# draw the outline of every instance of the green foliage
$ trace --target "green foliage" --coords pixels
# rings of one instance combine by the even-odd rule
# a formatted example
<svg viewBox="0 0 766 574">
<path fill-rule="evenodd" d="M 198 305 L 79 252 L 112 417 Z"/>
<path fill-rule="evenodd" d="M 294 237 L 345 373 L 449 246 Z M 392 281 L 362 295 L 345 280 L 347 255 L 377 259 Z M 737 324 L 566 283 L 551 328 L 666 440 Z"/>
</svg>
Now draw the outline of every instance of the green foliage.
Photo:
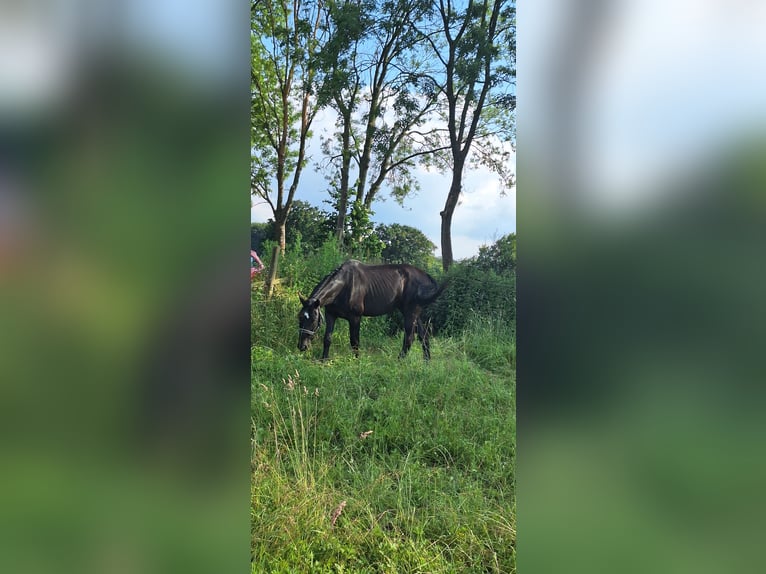
<svg viewBox="0 0 766 574">
<path fill-rule="evenodd" d="M 478 321 L 506 334 L 509 339 L 514 338 L 516 311 L 516 283 L 515 279 L 516 259 L 516 234 L 512 233 L 502 237 L 490 246 L 481 246 L 479 256 L 454 264 L 444 278 L 449 282 L 448 286 L 439 298 L 426 309 L 423 317 L 430 321 L 435 332 L 443 332 L 455 335 L 470 329 Z"/>
<path fill-rule="evenodd" d="M 320 280 L 348 258 L 340 249 L 334 239 L 327 239 L 317 248 L 303 245 L 300 234 L 297 234 L 296 238 L 287 248 L 285 253 L 280 257 L 279 266 L 279 276 L 281 277 L 283 286 L 292 288 L 304 295 L 308 295 Z M 275 242 L 267 242 L 269 249 L 273 248 Z"/>
<path fill-rule="evenodd" d="M 262 290 L 257 288 L 251 291 L 251 343 L 260 347 L 263 352 L 267 351 L 279 354 L 290 352 L 297 347 L 297 315 L 299 308 L 299 302 L 297 290 L 291 289 L 267 299 Z M 287 334 L 294 335 L 288 338 Z"/>
<path fill-rule="evenodd" d="M 302 171 L 306 164 L 306 146 L 311 134 L 310 128 L 318 109 L 315 99 L 312 95 L 314 79 L 317 72 L 314 57 L 320 50 L 324 39 L 315 22 L 326 15 L 323 3 L 315 0 L 294 0 L 282 3 L 271 0 L 251 1 L 251 193 L 267 201 L 272 209 L 278 230 L 282 229 L 294 198 Z"/>
<path fill-rule="evenodd" d="M 515 274 L 499 275 L 492 270 L 486 271 L 471 261 L 455 263 L 446 275 L 449 285 L 437 300 L 428 307 L 424 315 L 430 320 L 435 331 L 455 334 L 464 330 L 477 318 L 484 318 L 504 327 L 507 333 L 515 333 Z"/>
<path fill-rule="evenodd" d="M 513 376 L 515 372 L 516 352 L 514 328 L 502 319 L 478 315 L 469 318 L 465 329 L 457 335 L 466 354 L 476 364 L 489 371 Z"/>
<path fill-rule="evenodd" d="M 308 249 L 318 249 L 332 236 L 334 229 L 334 215 L 315 207 L 305 201 L 295 200 L 287 217 L 286 228 L 286 239 L 288 244 L 293 243 L 299 237 L 304 247 Z"/>
<path fill-rule="evenodd" d="M 513 343 L 500 326 L 478 320 L 470 324 L 467 331 L 451 339 L 433 338 L 432 360 L 426 364 L 415 352 L 402 361 L 396 358 L 402 340 L 385 336 L 366 319 L 362 322 L 361 357 L 353 358 L 344 333 L 336 334 L 331 362 L 317 361 L 318 347 L 309 355 L 297 353 L 297 296 L 290 289 L 269 301 L 254 299 L 251 396 L 252 436 L 252 572 L 419 572 L 442 573 L 477 572 L 515 572 L 515 386 L 510 352 Z"/>
<path fill-rule="evenodd" d="M 286 242 L 289 246 L 299 240 L 305 249 L 319 249 L 332 234 L 334 229 L 334 216 L 304 201 L 294 200 L 286 220 Z M 251 248 L 260 247 L 265 240 L 277 241 L 274 220 L 270 219 L 267 223 L 251 223 Z"/>
<path fill-rule="evenodd" d="M 251 241 L 250 245 L 252 249 L 257 251 L 260 253 L 265 253 L 263 245 L 266 240 L 274 240 L 274 232 L 272 223 L 251 223 L 251 234 L 250 232 Z"/>
<path fill-rule="evenodd" d="M 374 224 L 371 218 L 373 214 L 372 210 L 368 208 L 360 201 L 355 201 L 352 205 L 351 211 L 349 215 L 349 221 L 351 229 L 351 234 L 349 240 L 349 247 L 352 255 L 357 258 L 369 260 L 379 258 L 383 249 L 384 245 L 380 238 L 375 232 Z"/>
<path fill-rule="evenodd" d="M 463 159 L 467 158 L 469 149 L 473 148 L 474 161 L 496 171 L 505 181 L 509 181 L 508 164 L 502 160 L 507 159 L 508 151 L 492 144 L 500 140 L 513 141 L 514 129 L 516 58 L 515 29 L 516 2 L 504 0 L 489 0 L 475 3 L 432 4 L 429 16 L 414 24 L 424 34 L 431 34 L 434 41 L 425 46 L 430 52 L 427 57 L 433 58 L 439 68 L 438 72 L 430 75 L 434 89 L 449 100 L 449 106 L 440 110 L 452 133 L 461 137 L 459 153 Z M 436 161 L 437 165 L 448 166 L 457 158 L 451 156 L 453 149 L 446 149 L 447 154 L 437 154 L 426 159 Z M 447 112 L 451 108 L 457 115 Z"/>
<path fill-rule="evenodd" d="M 381 254 L 384 261 L 388 263 L 408 263 L 425 269 L 429 264 L 433 252 L 436 247 L 421 231 L 413 227 L 399 224 L 380 224 L 375 228 L 375 233 L 384 245 Z"/>
<path fill-rule="evenodd" d="M 281 90 L 291 92 L 295 89 L 288 71 L 295 70 L 297 56 L 296 52 L 300 47 L 298 43 L 307 40 L 296 34 L 293 40 L 292 30 L 297 24 L 286 11 L 278 10 L 271 0 L 260 2 L 251 1 L 251 148 L 255 151 L 252 155 L 251 185 L 260 197 L 267 197 L 271 186 L 271 180 L 278 170 L 283 179 L 294 169 L 297 155 L 293 144 L 298 135 L 295 125 L 299 117 L 299 111 L 293 106 L 283 107 L 280 102 Z M 271 37 L 271 42 L 263 40 Z M 283 127 L 287 128 L 282 136 Z"/>
<path fill-rule="evenodd" d="M 423 41 L 412 24 L 422 18 L 431 3 L 422 0 L 410 1 L 397 0 L 384 2 L 331 2 L 324 25 L 328 38 L 317 59 L 319 73 L 316 91 L 319 103 L 333 107 L 339 115 L 335 133 L 324 139 L 322 146 L 335 205 L 345 214 L 349 204 L 356 200 L 370 209 L 383 187 L 399 202 L 419 187 L 413 171 L 419 156 L 429 152 L 430 144 L 421 132 L 436 103 L 437 92 L 422 89 L 421 74 L 425 69 L 425 60 L 418 55 L 418 43 Z M 352 235 L 357 236 L 356 228 L 352 225 Z M 352 183 L 351 170 L 357 179 Z"/>
<path fill-rule="evenodd" d="M 373 3 L 341 2 L 330 2 L 328 8 L 328 18 L 324 25 L 328 32 L 328 39 L 316 57 L 318 72 L 322 81 L 318 82 L 318 101 L 321 105 L 338 104 L 347 90 L 360 82 L 354 65 L 357 55 L 359 42 L 370 32 Z M 353 108 L 355 100 L 348 104 Z"/>
<path fill-rule="evenodd" d="M 478 256 L 474 260 L 476 265 L 483 270 L 493 271 L 499 275 L 509 275 L 515 273 L 516 263 L 516 233 L 511 233 L 502 237 L 490 246 L 484 246 L 480 247 Z"/>
<path fill-rule="evenodd" d="M 467 166 L 483 165 L 497 174 L 502 180 L 504 189 L 509 189 L 515 180 L 510 158 L 515 136 L 515 2 L 503 0 L 486 0 L 482 2 L 456 3 L 433 3 L 428 17 L 414 24 L 429 40 L 426 47 L 435 66 L 430 76 L 439 95 L 442 132 L 434 134 L 434 153 L 422 158 L 426 164 L 451 173 L 452 179 L 442 213 L 442 258 L 445 271 L 453 264 L 451 237 L 452 216 L 459 203 L 464 171 Z"/>
</svg>

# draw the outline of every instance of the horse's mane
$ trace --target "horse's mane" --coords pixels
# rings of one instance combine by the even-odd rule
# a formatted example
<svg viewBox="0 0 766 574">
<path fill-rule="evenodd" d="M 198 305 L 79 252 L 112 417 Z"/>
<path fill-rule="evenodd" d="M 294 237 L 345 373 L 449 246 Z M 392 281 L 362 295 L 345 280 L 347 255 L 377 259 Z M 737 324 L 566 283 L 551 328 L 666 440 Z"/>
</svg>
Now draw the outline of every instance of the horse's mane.
<svg viewBox="0 0 766 574">
<path fill-rule="evenodd" d="M 345 262 L 339 266 L 331 272 L 324 277 L 317 285 L 313 290 L 309 298 L 313 298 L 329 281 L 333 279 L 348 262 Z"/>
</svg>

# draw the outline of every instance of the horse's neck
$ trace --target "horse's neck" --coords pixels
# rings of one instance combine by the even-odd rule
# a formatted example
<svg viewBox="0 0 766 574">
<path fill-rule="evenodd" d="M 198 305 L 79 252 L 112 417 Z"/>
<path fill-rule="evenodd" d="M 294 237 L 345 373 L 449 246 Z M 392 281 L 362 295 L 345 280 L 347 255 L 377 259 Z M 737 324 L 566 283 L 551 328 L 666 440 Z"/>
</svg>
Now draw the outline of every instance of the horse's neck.
<svg viewBox="0 0 766 574">
<path fill-rule="evenodd" d="M 343 282 L 337 277 L 333 277 L 320 285 L 313 295 L 320 303 L 320 306 L 324 305 L 334 300 L 343 288 Z"/>
</svg>

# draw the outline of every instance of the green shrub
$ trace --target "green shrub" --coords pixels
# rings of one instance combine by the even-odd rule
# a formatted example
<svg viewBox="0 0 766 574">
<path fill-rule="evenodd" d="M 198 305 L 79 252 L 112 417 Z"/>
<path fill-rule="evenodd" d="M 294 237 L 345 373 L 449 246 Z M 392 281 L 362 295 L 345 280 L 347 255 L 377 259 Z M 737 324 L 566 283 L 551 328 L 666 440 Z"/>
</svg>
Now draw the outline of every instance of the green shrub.
<svg viewBox="0 0 766 574">
<path fill-rule="evenodd" d="M 436 245 L 432 243 L 424 233 L 413 227 L 394 223 L 389 225 L 379 224 L 375 229 L 375 233 L 384 244 L 380 257 L 387 263 L 408 263 L 424 269 L 427 268 L 432 257 L 432 252 L 436 249 Z"/>
<path fill-rule="evenodd" d="M 493 245 L 480 247 L 479 254 L 471 260 L 480 268 L 484 270 L 492 270 L 501 275 L 510 275 L 514 273 L 516 266 L 516 233 L 511 233 L 500 238 Z"/>
<path fill-rule="evenodd" d="M 335 240 L 331 238 L 324 241 L 319 247 L 315 248 L 304 245 L 299 231 L 292 242 L 288 243 L 285 254 L 279 257 L 277 276 L 282 279 L 282 286 L 291 288 L 307 297 L 320 280 L 348 258 L 341 250 Z M 269 254 L 269 260 L 263 262 L 267 265 L 271 265 L 270 257 L 276 243 L 272 241 L 264 241 L 264 252 Z"/>
<path fill-rule="evenodd" d="M 499 275 L 491 270 L 484 270 L 470 261 L 454 264 L 447 275 L 449 285 L 437 300 L 429 306 L 424 314 L 425 319 L 430 321 L 435 333 L 457 334 L 469 327 L 471 321 L 482 317 L 501 325 L 507 325 L 511 332 L 515 332 L 515 274 Z"/>
</svg>

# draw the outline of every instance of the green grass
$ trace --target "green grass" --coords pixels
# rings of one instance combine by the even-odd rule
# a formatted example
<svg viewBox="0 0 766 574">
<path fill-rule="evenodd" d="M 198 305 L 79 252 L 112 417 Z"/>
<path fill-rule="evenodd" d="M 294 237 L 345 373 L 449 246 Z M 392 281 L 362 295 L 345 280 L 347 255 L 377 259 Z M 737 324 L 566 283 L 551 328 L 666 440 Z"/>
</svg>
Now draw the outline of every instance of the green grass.
<svg viewBox="0 0 766 574">
<path fill-rule="evenodd" d="M 360 358 L 351 355 L 345 321 L 338 322 L 329 361 L 320 362 L 321 340 L 306 354 L 297 353 L 297 295 L 286 291 L 267 301 L 254 291 L 252 346 L 252 572 L 400 572 L 515 572 L 515 520 L 514 475 L 515 439 L 515 346 L 511 332 L 504 326 L 477 318 L 459 337 L 432 339 L 432 361 L 424 362 L 417 342 L 405 360 L 397 359 L 402 337 L 386 337 L 384 320 L 363 319 Z M 345 500 L 344 506 L 333 522 L 333 516 Z"/>
</svg>

